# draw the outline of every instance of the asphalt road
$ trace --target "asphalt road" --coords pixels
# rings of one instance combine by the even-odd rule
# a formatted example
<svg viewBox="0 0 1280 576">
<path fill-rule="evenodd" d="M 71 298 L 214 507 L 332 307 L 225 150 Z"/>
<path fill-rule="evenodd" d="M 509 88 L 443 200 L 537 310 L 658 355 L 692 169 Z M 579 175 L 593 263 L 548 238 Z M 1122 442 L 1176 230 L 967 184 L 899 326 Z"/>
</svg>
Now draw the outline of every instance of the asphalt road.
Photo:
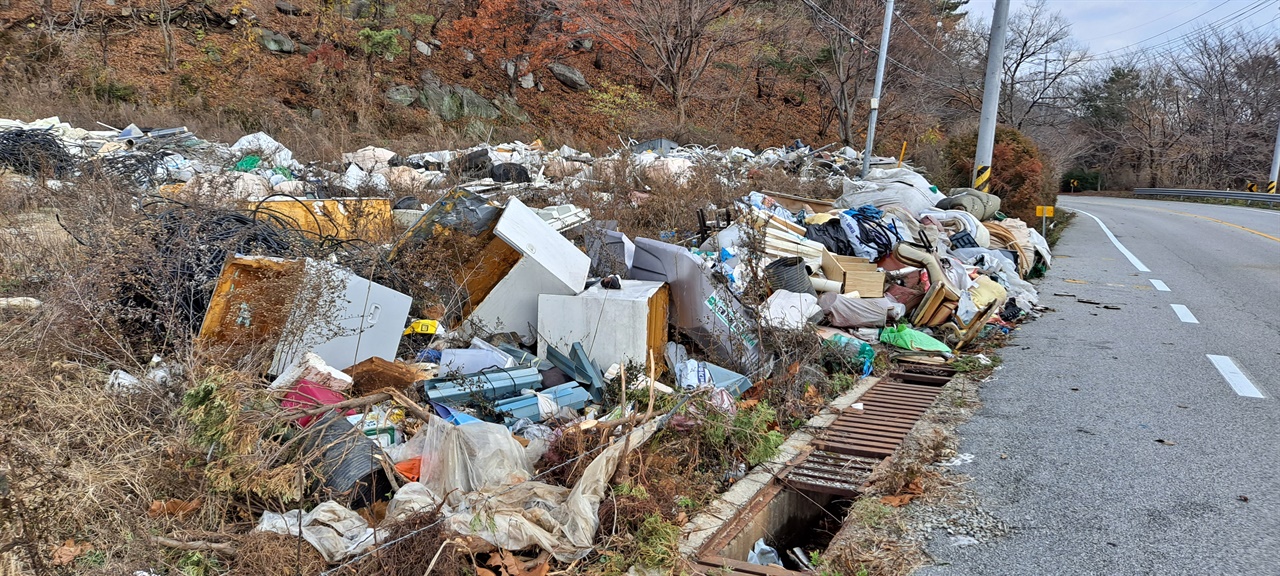
<svg viewBox="0 0 1280 576">
<path fill-rule="evenodd" d="M 1041 304 L 1055 310 L 1018 330 L 1011 346 L 1001 352 L 1005 365 L 981 391 L 983 407 L 961 430 L 960 452 L 974 455 L 974 461 L 953 468 L 970 477 L 984 507 L 1011 527 L 1010 535 L 970 546 L 938 533 L 927 546 L 937 565 L 917 570 L 918 575 L 1048 575 L 1053 574 L 1280 575 L 1280 304 L 1280 212 L 1179 202 L 1063 196 L 1058 205 L 1096 215 L 1135 259 L 1127 258 L 1092 217 L 1080 213 L 1057 247 L 1050 277 L 1040 284 Z M 1228 356 L 1249 380 L 1234 387 L 1206 355 Z M 1182 305 L 1198 323 L 1184 322 L 1173 305 Z M 1162 281 L 1169 291 L 1158 291 L 1150 279 Z"/>
</svg>

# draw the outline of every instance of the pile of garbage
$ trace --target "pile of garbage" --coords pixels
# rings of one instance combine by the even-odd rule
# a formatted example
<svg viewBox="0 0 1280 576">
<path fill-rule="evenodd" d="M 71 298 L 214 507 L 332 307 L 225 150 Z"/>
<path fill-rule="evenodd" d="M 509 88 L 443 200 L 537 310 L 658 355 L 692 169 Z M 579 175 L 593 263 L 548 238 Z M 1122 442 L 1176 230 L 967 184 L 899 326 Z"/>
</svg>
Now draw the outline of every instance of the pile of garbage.
<svg viewBox="0 0 1280 576">
<path fill-rule="evenodd" d="M 537 141 L 405 155 L 370 146 L 344 155 L 342 167 L 299 163 L 289 150 L 263 133 L 250 135 L 229 146 L 200 140 L 182 128 L 79 130 L 51 118 L 33 123 L 0 120 L 0 163 L 5 181 L 70 187 L 83 178 L 112 178 L 136 192 L 140 211 L 153 196 L 219 204 L 259 239 L 216 252 L 202 250 L 202 263 L 181 268 L 199 297 L 186 298 L 194 342 L 230 367 L 257 375 L 277 417 L 290 424 L 275 445 L 292 447 L 307 476 L 305 491 L 319 506 L 263 512 L 256 530 L 301 536 L 331 563 L 355 562 L 387 543 L 389 524 L 417 513 L 439 514 L 439 528 L 506 550 L 540 549 L 563 563 L 583 559 L 595 549 L 599 506 L 622 459 L 677 417 L 688 418 L 693 397 L 729 414 L 794 361 L 770 346 L 770 333 L 797 333 L 856 359 L 854 378 L 870 375 L 876 354 L 910 355 L 918 361 L 944 363 L 980 336 L 1007 331 L 1037 313 L 1038 293 L 1026 279 L 1051 265 L 1048 243 L 1036 230 L 999 212 L 1000 198 L 967 188 L 941 192 L 920 173 L 894 159 L 877 158 L 866 178 L 854 178 L 861 154 L 795 145 L 760 152 L 684 147 L 665 140 L 634 144 L 600 158 L 565 147 L 549 152 Z M 617 171 L 675 187 L 708 169 L 727 186 L 749 182 L 750 172 L 768 166 L 837 185 L 840 195 L 826 200 L 767 190 L 750 191 L 730 206 L 705 206 L 692 230 L 635 238 L 554 193 L 595 182 Z M 465 241 L 481 246 L 447 278 L 416 276 L 401 264 L 433 246 Z M 565 437 L 589 434 L 600 442 L 560 465 L 583 463 L 571 486 L 548 482 L 544 456 Z M 178 367 L 156 357 L 146 375 L 116 370 L 110 384 L 126 392 L 176 379 Z M 196 414 L 218 394 L 200 388 L 187 392 L 186 408 Z M 300 253 L 292 236 L 336 240 L 323 252 Z M 422 289 L 448 285 L 453 297 L 427 302 Z M 386 513 L 376 521 L 355 512 L 380 502 Z M 214 441 L 210 455 L 231 449 Z"/>
</svg>

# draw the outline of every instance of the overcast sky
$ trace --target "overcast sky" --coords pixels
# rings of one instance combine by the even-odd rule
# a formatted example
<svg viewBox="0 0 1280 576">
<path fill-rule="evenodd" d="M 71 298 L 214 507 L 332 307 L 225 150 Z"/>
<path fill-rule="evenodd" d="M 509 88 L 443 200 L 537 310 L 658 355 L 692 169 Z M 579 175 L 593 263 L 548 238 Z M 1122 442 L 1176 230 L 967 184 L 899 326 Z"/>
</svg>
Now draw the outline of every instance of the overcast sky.
<svg viewBox="0 0 1280 576">
<path fill-rule="evenodd" d="M 1147 47 L 1172 41 L 1183 35 L 1209 25 L 1231 28 L 1241 26 L 1246 30 L 1255 29 L 1280 36 L 1280 0 L 1048 0 L 1049 7 L 1064 14 L 1073 24 L 1073 36 L 1086 45 L 1093 54 L 1114 50 L 1121 50 L 1136 44 Z M 971 18 L 981 19 L 988 26 L 993 13 L 994 0 L 971 0 L 966 8 Z M 1029 0 L 1011 0 L 1010 14 L 1029 3 Z"/>
</svg>

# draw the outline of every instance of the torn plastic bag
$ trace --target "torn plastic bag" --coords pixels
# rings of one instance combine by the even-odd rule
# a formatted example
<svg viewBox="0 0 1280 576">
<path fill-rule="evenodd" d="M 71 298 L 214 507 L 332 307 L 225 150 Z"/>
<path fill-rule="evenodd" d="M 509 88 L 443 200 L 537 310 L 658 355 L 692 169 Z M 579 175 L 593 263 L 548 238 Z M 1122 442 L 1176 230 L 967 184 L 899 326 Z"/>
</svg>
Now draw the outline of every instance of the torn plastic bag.
<svg viewBox="0 0 1280 576">
<path fill-rule="evenodd" d="M 766 565 L 782 566 L 777 550 L 767 545 L 764 538 L 760 538 L 755 544 L 752 549 L 748 554 L 748 561 L 753 564 Z"/>
<path fill-rule="evenodd" d="M 508 486 L 496 486 L 466 495 L 445 522 L 445 528 L 464 536 L 476 536 L 502 549 L 519 550 L 537 546 L 549 552 L 560 562 L 571 562 L 583 558 L 594 549 L 595 536 L 599 526 L 598 509 L 626 445 L 634 449 L 643 445 L 665 421 L 659 418 L 638 427 L 629 434 L 629 440 L 617 439 L 592 460 L 575 486 L 571 489 L 530 481 Z"/>
<path fill-rule="evenodd" d="M 735 296 L 723 285 L 713 282 L 709 272 L 703 268 L 704 261 L 682 247 L 646 238 L 637 238 L 635 257 L 631 277 L 640 280 L 664 281 L 671 285 L 671 318 L 673 323 L 702 347 L 722 358 L 739 360 L 741 364 L 753 368 L 760 360 L 759 343 L 756 334 L 756 324 Z"/>
<path fill-rule="evenodd" d="M 411 482 L 402 486 L 387 505 L 386 518 L 391 521 L 399 521 L 416 514 L 433 512 L 442 506 L 443 500 L 422 483 L 418 482 Z"/>
<path fill-rule="evenodd" d="M 434 494 L 440 495 L 453 505 L 460 502 L 463 495 L 480 489 L 516 484 L 529 480 L 532 475 L 532 464 L 525 448 L 518 443 L 506 427 L 496 424 L 484 422 L 455 425 L 438 418 L 433 418 L 418 435 L 425 435 L 420 474 L 421 482 Z"/>
<path fill-rule="evenodd" d="M 853 298 L 835 293 L 823 293 L 817 301 L 823 310 L 831 314 L 831 325 L 844 328 L 875 327 L 885 326 L 888 321 L 904 317 L 907 311 L 906 307 L 889 296 L 878 298 Z"/>
<path fill-rule="evenodd" d="M 823 310 L 818 304 L 818 298 L 811 294 L 798 293 L 785 290 L 777 290 L 766 300 L 766 325 L 774 328 L 789 329 L 803 329 L 811 318 L 819 316 Z"/>
<path fill-rule="evenodd" d="M 448 230 L 456 230 L 471 236 L 479 235 L 490 228 L 501 213 L 501 209 L 490 204 L 487 199 L 473 192 L 459 188 L 450 191 L 434 203 L 398 241 L 389 258 L 393 258 L 407 246 L 424 242 L 435 236 Z"/>
<path fill-rule="evenodd" d="M 922 332 L 913 329 L 904 324 L 887 327 L 881 330 L 879 338 L 883 342 L 906 350 L 933 351 L 950 354 L 951 350 L 946 344 Z"/>
<path fill-rule="evenodd" d="M 367 548 L 375 543 L 375 532 L 364 519 L 351 510 L 332 501 L 326 501 L 305 514 L 300 510 L 292 510 L 281 514 L 268 511 L 264 513 L 256 530 L 301 537 L 314 547 L 330 563 L 336 563 Z"/>
</svg>

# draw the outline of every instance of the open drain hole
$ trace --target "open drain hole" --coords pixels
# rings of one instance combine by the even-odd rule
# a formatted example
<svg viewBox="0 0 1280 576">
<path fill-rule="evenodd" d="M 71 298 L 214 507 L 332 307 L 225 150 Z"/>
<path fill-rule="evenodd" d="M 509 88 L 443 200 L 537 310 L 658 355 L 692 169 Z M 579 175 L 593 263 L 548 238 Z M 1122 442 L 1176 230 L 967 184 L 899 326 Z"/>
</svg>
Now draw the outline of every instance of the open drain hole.
<svg viewBox="0 0 1280 576">
<path fill-rule="evenodd" d="M 800 574 L 808 568 L 798 562 L 790 551 L 798 547 L 797 553 L 807 562 L 813 552 L 824 553 L 841 526 L 853 500 L 847 497 L 793 490 L 775 484 L 765 487 L 756 498 L 706 546 L 698 561 L 704 566 L 718 568 L 726 574 L 779 574 L 785 572 Z M 757 541 L 762 538 L 778 552 L 786 570 L 748 563 L 748 557 Z"/>
</svg>

